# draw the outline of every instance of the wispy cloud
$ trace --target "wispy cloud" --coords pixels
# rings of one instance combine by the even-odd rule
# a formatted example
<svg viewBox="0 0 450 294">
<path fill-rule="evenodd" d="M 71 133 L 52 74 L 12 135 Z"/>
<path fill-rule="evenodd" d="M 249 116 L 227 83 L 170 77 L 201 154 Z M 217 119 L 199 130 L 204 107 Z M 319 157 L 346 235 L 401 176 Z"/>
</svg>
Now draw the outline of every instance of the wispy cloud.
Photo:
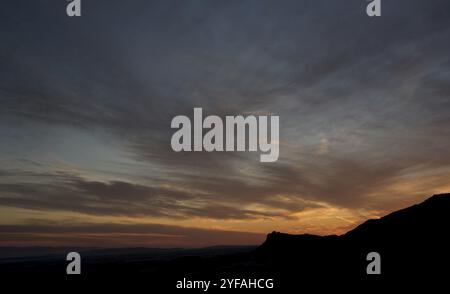
<svg viewBox="0 0 450 294">
<path fill-rule="evenodd" d="M 240 226 L 238 230 L 250 230 L 256 227 L 253 221 L 261 220 L 265 227 L 258 231 L 270 231 L 282 221 L 291 221 L 303 213 L 349 210 L 360 220 L 361 209 L 384 212 L 417 200 L 417 189 L 423 196 L 446 187 L 450 163 L 450 87 L 450 18 L 448 1 L 385 1 L 382 18 L 375 20 L 365 16 L 364 1 L 352 0 L 344 3 L 324 1 L 184 1 L 138 1 L 128 6 L 122 1 L 108 1 L 106 12 L 102 1 L 84 3 L 86 12 L 78 22 L 71 21 L 64 15 L 64 2 L 59 6 L 49 0 L 23 5 L 18 1 L 7 3 L 0 13 L 0 33 L 3 37 L 0 52 L 0 132 L 1 139 L 0 206 L 45 211 L 75 212 L 90 215 L 164 218 L 175 220 L 196 218 L 211 221 L 248 221 L 251 228 Z M 170 147 L 170 121 L 176 114 L 192 115 L 192 108 L 202 106 L 206 114 L 233 115 L 251 113 L 272 113 L 280 116 L 280 160 L 272 165 L 262 164 L 248 153 L 173 153 Z M 317 222 L 304 228 L 323 230 L 318 217 Z M 62 172 L 61 161 L 71 166 Z M 422 189 L 413 184 L 422 182 Z"/>
</svg>

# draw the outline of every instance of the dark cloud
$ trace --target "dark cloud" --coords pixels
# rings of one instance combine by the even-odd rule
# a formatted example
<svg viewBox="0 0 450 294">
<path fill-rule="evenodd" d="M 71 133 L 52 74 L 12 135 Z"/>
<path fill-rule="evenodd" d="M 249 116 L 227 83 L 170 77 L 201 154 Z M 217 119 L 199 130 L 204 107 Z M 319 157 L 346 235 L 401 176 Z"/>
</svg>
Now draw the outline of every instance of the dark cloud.
<svg viewBox="0 0 450 294">
<path fill-rule="evenodd" d="M 294 205 L 286 206 L 282 202 L 278 203 L 258 191 L 264 191 L 260 188 L 246 199 L 242 199 L 242 194 L 227 198 L 234 191 L 228 191 L 229 194 L 217 194 L 207 186 L 203 187 L 195 184 L 177 188 L 155 187 L 118 181 L 108 182 L 89 181 L 72 175 L 49 175 L 38 175 L 37 181 L 8 183 L 0 183 L 0 205 L 11 207 L 18 207 L 38 210 L 67 211 L 106 216 L 141 216 L 166 217 L 183 219 L 194 217 L 203 217 L 215 219 L 245 219 L 279 217 L 290 217 L 284 213 L 251 210 L 241 208 L 242 204 L 257 203 L 257 192 L 261 198 L 261 203 L 268 202 L 275 209 L 281 209 L 285 211 L 294 212 L 300 211 L 307 207 L 315 207 L 311 204 L 298 202 Z M 2 173 L 14 178 L 18 174 L 5 172 Z M 35 178 L 31 172 L 29 178 Z M 252 189 L 243 189 L 247 192 Z M 225 186 L 220 185 L 219 189 Z M 231 204 L 222 204 L 227 202 Z"/>
<path fill-rule="evenodd" d="M 74 225 L 68 225 L 60 226 L 52 224 L 37 224 L 35 222 L 24 225 L 0 225 L 0 234 L 2 237 L 2 245 L 16 244 L 28 244 L 32 240 L 34 244 L 45 246 L 64 246 L 68 244 L 72 246 L 117 247 L 135 247 L 139 246 L 154 247 L 197 247 L 228 244 L 245 245 L 253 245 L 261 243 L 265 239 L 265 234 L 248 233 L 220 230 L 189 228 L 157 224 L 100 224 L 90 223 Z"/>
<path fill-rule="evenodd" d="M 218 219 L 288 218 L 294 213 L 326 203 L 347 208 L 366 208 L 372 205 L 373 195 L 419 169 L 424 173 L 449 167 L 450 78 L 450 6 L 447 0 L 419 1 L 383 1 L 383 17 L 369 19 L 365 14 L 366 0 L 339 1 L 135 1 L 131 5 L 121 1 L 85 1 L 81 19 L 65 17 L 64 1 L 57 4 L 52 1 L 9 1 L 0 12 L 0 32 L 2 39 L 0 50 L 0 131 L 8 141 L 0 150 L 11 163 L 25 154 L 29 161 L 20 163 L 19 171 L 0 171 L 0 204 L 9 207 L 71 211 L 100 215 L 153 216 L 175 218 L 204 217 Z M 281 148 L 279 161 L 270 165 L 258 163 L 257 155 L 244 153 L 173 153 L 170 148 L 170 120 L 181 113 L 192 117 L 192 108 L 202 106 L 206 114 L 231 115 L 262 112 L 280 115 Z M 122 157 L 109 159 L 127 161 L 127 166 L 97 167 L 128 178 L 97 180 L 70 174 L 56 176 L 52 168 L 43 164 L 41 154 L 60 148 L 51 130 L 57 127 L 69 135 L 76 129 L 97 138 L 106 133 L 125 150 Z M 91 149 L 75 150 L 79 157 L 86 157 Z M 40 181 L 35 171 L 24 174 L 31 166 L 41 170 Z M 265 208 L 261 210 L 243 208 L 258 205 Z M 69 139 L 75 143 L 82 140 L 75 135 Z M 147 173 L 140 170 L 142 165 L 153 171 Z M 66 152 L 56 160 L 68 160 Z M 392 202 L 387 202 L 383 209 L 392 208 Z"/>
</svg>

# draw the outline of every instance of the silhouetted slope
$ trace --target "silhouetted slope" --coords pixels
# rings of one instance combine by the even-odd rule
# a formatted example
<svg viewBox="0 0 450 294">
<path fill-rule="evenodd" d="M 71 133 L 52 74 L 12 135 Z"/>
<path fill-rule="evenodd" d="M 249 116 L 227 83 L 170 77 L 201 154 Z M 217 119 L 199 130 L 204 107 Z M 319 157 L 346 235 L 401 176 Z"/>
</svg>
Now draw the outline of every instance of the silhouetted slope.
<svg viewBox="0 0 450 294">
<path fill-rule="evenodd" d="M 450 208 L 450 194 L 435 195 L 421 203 L 395 212 L 376 220 L 369 220 L 345 234 L 345 237 L 352 238 L 366 239 L 367 240 L 384 239 L 387 237 L 396 239 L 414 237 L 435 237 L 444 234 L 448 231 L 448 225 L 450 222 L 449 216 Z"/>
<path fill-rule="evenodd" d="M 274 232 L 268 235 L 266 241 L 255 251 L 260 257 L 271 263 L 271 267 L 279 272 L 283 272 L 282 276 L 294 277 L 289 273 L 294 271 L 298 274 L 313 279 L 318 277 L 328 279 L 337 279 L 355 277 L 360 280 L 369 278 L 366 274 L 366 256 L 368 252 L 375 251 L 381 254 L 382 266 L 382 275 L 371 279 L 395 280 L 416 277 L 423 279 L 439 279 L 449 275 L 450 271 L 447 265 L 450 261 L 447 252 L 450 247 L 449 235 L 450 221 L 450 194 L 440 194 L 432 197 L 421 203 L 392 213 L 379 219 L 369 220 L 341 236 L 290 235 Z"/>
</svg>

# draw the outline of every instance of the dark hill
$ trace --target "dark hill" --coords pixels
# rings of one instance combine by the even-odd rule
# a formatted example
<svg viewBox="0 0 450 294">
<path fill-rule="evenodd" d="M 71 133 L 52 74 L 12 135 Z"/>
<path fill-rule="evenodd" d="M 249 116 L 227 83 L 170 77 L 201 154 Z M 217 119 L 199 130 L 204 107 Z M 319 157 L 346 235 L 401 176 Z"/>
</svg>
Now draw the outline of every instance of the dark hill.
<svg viewBox="0 0 450 294">
<path fill-rule="evenodd" d="M 435 195 L 421 203 L 392 213 L 386 216 L 376 220 L 369 220 L 361 225 L 345 234 L 345 237 L 350 238 L 371 240 L 391 238 L 394 239 L 401 239 L 419 236 L 433 238 L 438 237 L 445 233 L 448 229 L 449 222 L 450 202 L 450 194 Z"/>
<path fill-rule="evenodd" d="M 417 278 L 421 280 L 441 280 L 450 275 L 450 258 L 447 252 L 450 247 L 450 194 L 439 194 L 434 196 L 419 204 L 394 212 L 379 219 L 369 220 L 343 235 L 335 236 L 292 235 L 275 232 L 268 235 L 266 241 L 255 251 L 259 258 L 271 264 L 270 268 L 279 273 L 289 281 L 298 275 L 305 277 L 309 280 L 345 280 L 349 279 L 364 280 L 384 280 L 396 281 Z M 377 251 L 381 256 L 382 274 L 378 276 L 368 276 L 365 271 L 368 263 L 366 259 L 367 253 Z"/>
</svg>

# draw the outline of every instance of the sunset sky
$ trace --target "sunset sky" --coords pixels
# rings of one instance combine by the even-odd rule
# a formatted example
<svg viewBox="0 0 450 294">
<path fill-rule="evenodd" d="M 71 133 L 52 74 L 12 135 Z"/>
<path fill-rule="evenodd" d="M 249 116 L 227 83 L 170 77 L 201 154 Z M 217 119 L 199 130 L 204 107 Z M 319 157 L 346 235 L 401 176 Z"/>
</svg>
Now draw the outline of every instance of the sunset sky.
<svg viewBox="0 0 450 294">
<path fill-rule="evenodd" d="M 64 11 L 68 1 L 43 0 L 36 1 L 14 0 L 1 3 L 0 16 L 0 246 L 101 246 L 191 247 L 224 244 L 258 244 L 273 230 L 292 233 L 341 234 L 364 221 L 419 202 L 435 193 L 450 192 L 450 1 L 382 0 L 382 17 L 369 18 L 365 11 L 368 1 L 358 0 L 337 1 L 298 0 L 264 1 L 212 1 L 82 0 L 82 16 L 69 18 Z M 280 117 L 280 156 L 277 162 L 261 163 L 256 152 L 173 152 L 170 145 L 172 118 L 177 115 L 193 116 L 193 107 L 202 107 L 205 115 L 229 115 L 272 114 Z"/>
</svg>

